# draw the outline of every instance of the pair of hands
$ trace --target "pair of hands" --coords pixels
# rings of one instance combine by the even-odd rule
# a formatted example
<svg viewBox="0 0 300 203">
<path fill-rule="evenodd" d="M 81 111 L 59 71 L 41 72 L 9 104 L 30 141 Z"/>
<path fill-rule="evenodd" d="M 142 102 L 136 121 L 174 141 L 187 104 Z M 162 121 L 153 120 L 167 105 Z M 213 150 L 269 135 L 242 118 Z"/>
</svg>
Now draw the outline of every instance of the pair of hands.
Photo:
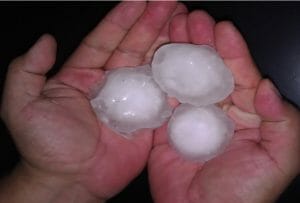
<svg viewBox="0 0 300 203">
<path fill-rule="evenodd" d="M 183 4 L 175 2 L 122 2 L 108 14 L 84 40 L 55 77 L 46 80 L 45 74 L 49 71 L 55 60 L 56 45 L 54 39 L 48 35 L 43 35 L 26 54 L 14 60 L 9 67 L 1 110 L 2 117 L 10 130 L 23 159 L 12 175 L 5 180 L 6 188 L 0 186 L 0 199 L 10 202 L 20 202 L 26 195 L 28 202 L 95 202 L 104 201 L 119 192 L 135 177 L 140 173 L 147 163 L 152 194 L 155 202 L 162 203 L 229 202 L 272 202 L 299 172 L 300 137 L 300 116 L 297 110 L 282 100 L 276 89 L 270 81 L 262 78 L 252 60 L 244 40 L 234 26 L 229 22 L 216 22 L 206 13 L 200 10 L 189 13 Z M 235 89 L 231 96 L 219 104 L 236 123 L 235 135 L 230 145 L 223 154 L 204 164 L 191 162 L 182 159 L 167 143 L 166 125 L 154 131 L 144 130 L 130 141 L 113 132 L 98 121 L 89 104 L 89 100 L 98 82 L 102 80 L 104 70 L 121 66 L 134 66 L 149 62 L 156 48 L 162 44 L 169 42 L 184 42 L 198 44 L 207 44 L 215 47 L 233 73 L 235 80 Z M 21 194 L 10 197 L 4 195 L 5 191 L 12 190 Z"/>
</svg>

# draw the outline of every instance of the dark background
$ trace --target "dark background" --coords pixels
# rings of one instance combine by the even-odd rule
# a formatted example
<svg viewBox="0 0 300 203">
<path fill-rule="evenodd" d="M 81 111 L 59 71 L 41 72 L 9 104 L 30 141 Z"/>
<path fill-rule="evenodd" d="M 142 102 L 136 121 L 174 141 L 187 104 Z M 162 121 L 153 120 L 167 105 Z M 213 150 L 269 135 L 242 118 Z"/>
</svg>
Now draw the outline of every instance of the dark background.
<svg viewBox="0 0 300 203">
<path fill-rule="evenodd" d="M 255 61 L 263 75 L 272 79 L 277 86 L 284 97 L 299 107 L 300 103 L 300 55 L 300 2 L 237 2 L 183 2 L 188 6 L 189 10 L 199 9 L 203 9 L 209 12 L 217 21 L 222 20 L 232 20 L 244 36 L 248 44 Z M 60 67 L 63 62 L 77 46 L 80 41 L 104 16 L 117 2 L 58 3 L 44 2 L 35 3 L 33 2 L 20 2 L 10 3 L 0 2 L 0 93 L 2 92 L 4 79 L 8 64 L 12 59 L 26 51 L 35 41 L 40 35 L 46 32 L 54 35 L 58 43 L 57 61 L 54 68 L 53 73 Z M 141 175 L 134 180 L 124 191 L 109 201 L 110 203 L 135 202 L 152 203 L 147 178 L 147 171 L 144 171 Z M 9 134 L 2 121 L 0 123 L 0 177 L 7 175 L 12 169 L 18 161 L 19 157 L 14 145 L 9 136 Z M 294 181 L 281 196 L 277 203 L 291 203 L 300 201 L 300 180 L 298 176 Z"/>
</svg>

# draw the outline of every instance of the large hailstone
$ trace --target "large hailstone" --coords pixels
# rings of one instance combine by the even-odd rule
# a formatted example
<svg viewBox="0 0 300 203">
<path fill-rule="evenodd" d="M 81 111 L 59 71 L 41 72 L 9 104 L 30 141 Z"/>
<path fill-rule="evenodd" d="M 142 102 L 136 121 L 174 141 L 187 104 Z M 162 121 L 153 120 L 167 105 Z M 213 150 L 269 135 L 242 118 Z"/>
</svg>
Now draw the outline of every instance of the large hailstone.
<svg viewBox="0 0 300 203">
<path fill-rule="evenodd" d="M 110 71 L 107 75 L 106 80 L 96 97 L 91 100 L 91 104 L 98 117 L 110 128 L 120 133 L 129 135 L 133 131 L 144 128 L 155 128 L 161 125 L 171 114 L 171 109 L 168 105 L 166 95 L 159 87 L 152 78 L 151 69 L 149 65 L 132 68 L 121 68 Z"/>
<path fill-rule="evenodd" d="M 206 161 L 214 157 L 222 152 L 225 148 L 231 139 L 234 132 L 234 124 L 232 120 L 228 118 L 226 114 L 219 108 L 213 105 L 210 105 L 202 107 L 197 107 L 187 104 L 182 104 L 178 107 L 177 107 L 169 122 L 168 127 L 169 135 L 169 139 L 171 143 L 178 152 L 188 159 L 200 161 Z"/>
<path fill-rule="evenodd" d="M 197 45 L 181 43 L 171 43 L 173 44 L 168 44 L 161 47 L 155 52 L 152 63 L 152 70 L 154 79 L 164 91 L 168 93 L 169 96 L 177 98 L 181 103 L 188 103 L 197 106 L 206 105 L 216 103 L 226 98 L 232 91 L 234 87 L 234 81 L 231 73 L 215 50 L 211 47 L 206 45 Z"/>
</svg>

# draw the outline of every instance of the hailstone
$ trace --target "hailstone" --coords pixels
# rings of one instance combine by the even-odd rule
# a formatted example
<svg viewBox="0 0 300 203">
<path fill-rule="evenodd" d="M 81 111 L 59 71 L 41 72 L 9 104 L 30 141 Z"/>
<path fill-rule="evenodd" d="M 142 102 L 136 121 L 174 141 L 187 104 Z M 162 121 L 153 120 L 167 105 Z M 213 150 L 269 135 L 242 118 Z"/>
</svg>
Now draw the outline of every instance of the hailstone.
<svg viewBox="0 0 300 203">
<path fill-rule="evenodd" d="M 186 158 L 191 160 L 202 161 L 206 161 L 216 156 L 222 152 L 225 148 L 231 139 L 234 132 L 234 124 L 232 120 L 228 118 L 226 114 L 219 108 L 214 105 L 210 105 L 201 107 L 197 107 L 187 104 L 182 104 L 178 107 L 177 107 L 170 120 L 168 125 L 169 137 L 170 142 L 178 152 Z"/>
<path fill-rule="evenodd" d="M 155 128 L 161 125 L 171 114 L 171 109 L 168 104 L 166 95 L 155 82 L 152 77 L 151 69 L 149 65 L 146 65 L 138 67 L 127 67 L 115 69 L 107 73 L 105 82 L 98 93 L 96 97 L 91 100 L 91 104 L 93 108 L 100 120 L 113 130 L 124 135 L 129 135 L 134 131 L 144 128 Z"/>
<path fill-rule="evenodd" d="M 205 45 L 198 45 L 182 43 L 172 43 L 161 46 L 155 53 L 151 65 L 154 79 L 158 83 L 162 90 L 166 92 L 169 96 L 177 98 L 182 103 L 186 103 L 198 106 L 206 105 L 216 103 L 226 98 L 232 91 L 234 87 L 234 81 L 231 73 L 224 63 L 222 59 L 212 47 Z"/>
</svg>

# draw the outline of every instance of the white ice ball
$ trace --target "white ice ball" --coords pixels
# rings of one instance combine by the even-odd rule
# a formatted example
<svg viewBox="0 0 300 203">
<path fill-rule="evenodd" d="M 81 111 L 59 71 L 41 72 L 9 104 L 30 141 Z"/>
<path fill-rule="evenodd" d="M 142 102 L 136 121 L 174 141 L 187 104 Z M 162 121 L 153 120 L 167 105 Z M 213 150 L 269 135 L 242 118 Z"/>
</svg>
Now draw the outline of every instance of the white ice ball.
<svg viewBox="0 0 300 203">
<path fill-rule="evenodd" d="M 108 72 L 105 82 L 96 97 L 91 100 L 91 104 L 98 117 L 109 127 L 114 130 L 121 133 L 127 134 L 139 129 L 146 128 L 155 128 L 161 125 L 171 114 L 171 108 L 168 106 L 166 94 L 162 91 L 152 78 L 151 69 L 149 65 L 131 68 L 126 67 L 113 70 Z"/>
<path fill-rule="evenodd" d="M 169 122 L 168 127 L 169 135 L 169 139 L 171 143 L 178 152 L 188 159 L 200 161 L 206 161 L 214 157 L 223 151 L 231 139 L 234 132 L 234 124 L 232 120 L 219 108 L 213 105 L 202 107 L 195 107 L 191 105 L 187 104 L 182 104 L 178 107 L 177 107 Z"/>
<path fill-rule="evenodd" d="M 176 97 L 181 103 L 187 103 L 198 106 L 216 103 L 224 99 L 233 91 L 234 85 L 233 77 L 230 71 L 224 63 L 222 59 L 212 47 L 205 45 L 199 45 L 180 43 L 174 43 L 170 44 L 164 45 L 155 52 L 151 66 L 152 66 L 153 77 L 160 87 L 172 97 Z"/>
</svg>

